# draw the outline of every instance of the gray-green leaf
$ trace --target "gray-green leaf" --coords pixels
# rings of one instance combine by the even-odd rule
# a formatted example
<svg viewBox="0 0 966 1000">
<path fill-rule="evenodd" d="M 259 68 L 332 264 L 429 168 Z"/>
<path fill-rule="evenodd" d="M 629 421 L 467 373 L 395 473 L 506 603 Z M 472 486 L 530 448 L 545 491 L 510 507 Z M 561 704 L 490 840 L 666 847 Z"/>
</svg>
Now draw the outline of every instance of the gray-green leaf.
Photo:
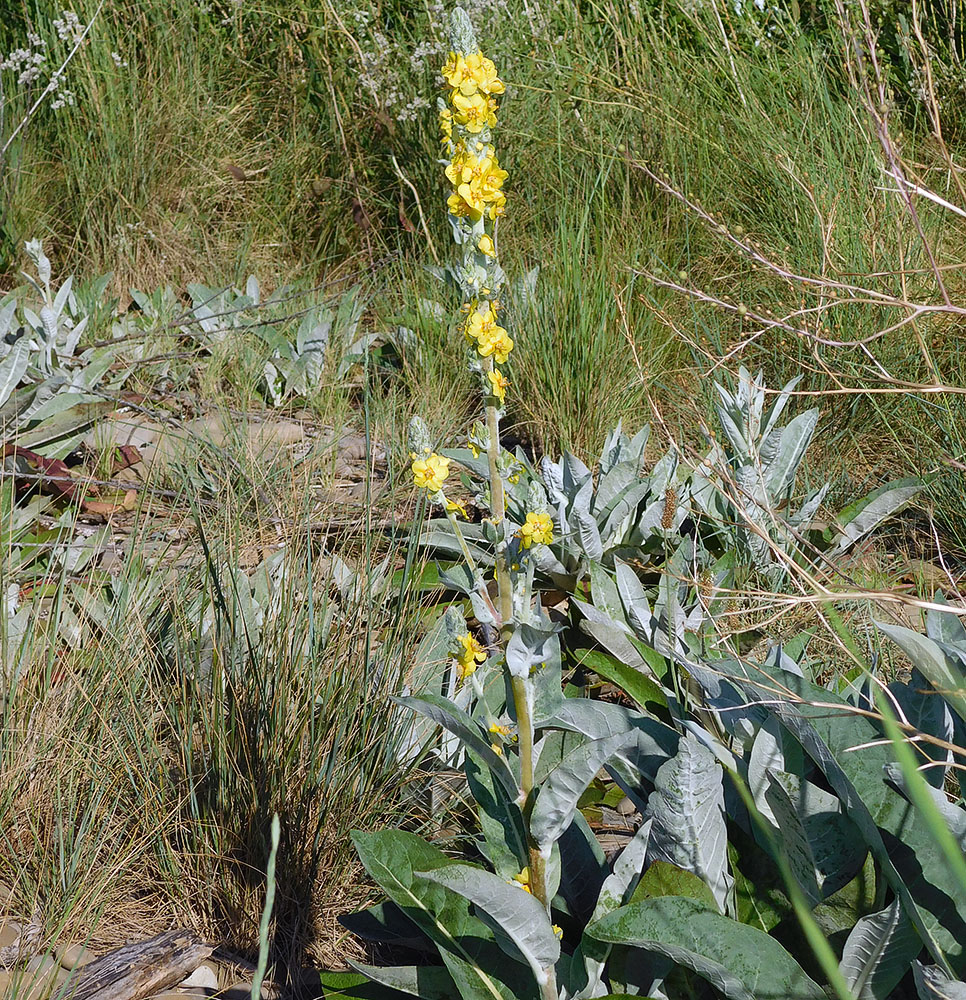
<svg viewBox="0 0 966 1000">
<path fill-rule="evenodd" d="M 885 1000 L 906 973 L 910 963 L 921 950 L 922 944 L 913 927 L 902 911 L 900 903 L 897 898 L 888 908 L 860 919 L 851 932 L 844 947 L 839 969 L 856 1000 Z"/>
<path fill-rule="evenodd" d="M 511 885 L 492 873 L 468 865 L 454 864 L 421 874 L 421 877 L 445 886 L 471 902 L 484 913 L 504 932 L 531 968 L 538 983 L 543 984 L 548 978 L 547 969 L 555 965 L 560 956 L 560 943 L 554 932 L 546 911 L 535 897 L 518 886 Z"/>
<path fill-rule="evenodd" d="M 630 945 L 662 954 L 697 973 L 731 1000 L 825 1000 L 825 993 L 804 971 L 776 940 L 761 931 L 715 912 L 699 901 L 683 897 L 665 896 L 627 905 L 589 925 L 586 933 L 605 942 Z"/>
</svg>

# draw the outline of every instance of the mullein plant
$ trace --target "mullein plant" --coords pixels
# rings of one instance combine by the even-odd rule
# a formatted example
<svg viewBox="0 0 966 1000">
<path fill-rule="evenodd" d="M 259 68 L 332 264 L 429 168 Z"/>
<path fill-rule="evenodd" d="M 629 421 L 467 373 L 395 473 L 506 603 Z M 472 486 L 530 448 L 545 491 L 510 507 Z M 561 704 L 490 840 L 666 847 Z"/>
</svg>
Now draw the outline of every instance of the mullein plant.
<svg viewBox="0 0 966 1000">
<path fill-rule="evenodd" d="M 879 753 L 883 741 L 846 714 L 828 719 L 821 704 L 833 695 L 811 688 L 806 703 L 818 702 L 813 724 L 798 702 L 787 714 L 775 690 L 795 692 L 803 672 L 785 653 L 751 666 L 711 648 L 707 662 L 687 644 L 688 621 L 678 633 L 678 596 L 665 586 L 665 608 L 653 607 L 633 567 L 617 555 L 657 537 L 677 540 L 692 498 L 672 454 L 643 479 L 639 474 L 646 431 L 629 440 L 618 429 L 606 442 L 597 477 L 573 456 L 541 464 L 542 482 L 524 457 L 500 447 L 499 424 L 509 387 L 504 370 L 515 344 L 500 322 L 497 223 L 505 207 L 504 180 L 493 140 L 503 85 L 492 62 L 480 52 L 467 14 L 457 8 L 452 19 L 452 52 L 442 71 L 447 93 L 439 107 L 450 222 L 463 260 L 452 271 L 462 291 L 469 363 L 478 377 L 483 418 L 471 430 L 468 450 L 435 453 L 423 420 L 411 421 L 412 481 L 444 515 L 463 564 L 439 574 L 449 588 L 467 595 L 476 627 L 451 605 L 413 657 L 413 694 L 395 700 L 423 717 L 423 735 L 441 744 L 441 757 L 460 763 L 480 821 L 471 864 L 404 830 L 352 833 L 360 859 L 390 899 L 341 921 L 363 938 L 420 953 L 416 964 L 389 968 L 353 964 L 359 974 L 322 974 L 327 993 L 345 998 L 458 996 L 472 1000 L 584 1000 L 619 995 L 693 996 L 689 975 L 701 976 L 726 996 L 823 1000 L 828 994 L 765 927 L 755 906 L 742 924 L 728 825 L 742 827 L 749 857 L 777 864 L 806 941 L 836 997 L 851 1000 L 850 985 L 871 975 L 861 955 L 880 952 L 875 927 L 859 922 L 840 969 L 809 908 L 855 878 L 865 865 L 864 836 L 905 907 L 906 900 L 875 824 L 907 823 L 909 812 L 899 800 L 880 810 L 886 788 L 879 759 L 869 768 L 852 751 Z M 559 579 L 590 576 L 593 604 L 573 599 L 599 643 L 617 642 L 612 664 L 641 665 L 619 673 L 637 706 L 563 695 L 559 636 L 534 596 L 534 571 Z M 580 810 L 582 797 L 604 768 L 643 818 L 620 851 L 608 860 Z M 966 903 L 952 917 L 943 908 L 923 921 L 939 975 L 966 970 L 966 953 L 954 936 Z M 681 696 L 644 668 L 660 669 L 664 656 L 683 664 L 713 715 L 687 712 Z M 452 487 L 454 463 L 486 483 L 479 501 L 490 512 L 481 526 L 468 524 Z M 791 430 L 768 452 L 793 468 L 807 436 Z M 848 820 L 830 794 L 807 783 L 812 758 L 830 786 L 850 803 Z M 941 876 L 922 835 L 910 857 L 929 868 L 930 892 Z M 911 933 L 894 963 L 901 977 L 923 944 Z M 748 816 L 776 819 L 757 849 Z M 683 577 L 682 540 L 669 563 L 670 579 Z M 861 813 L 850 775 L 867 790 L 870 812 Z M 827 853 L 855 841 L 859 848 L 829 866 Z M 813 846 L 804 822 L 819 823 L 815 809 L 825 818 Z M 453 664 L 445 685 L 438 663 Z M 660 630 L 669 637 L 651 657 Z M 615 566 L 616 580 L 602 566 L 605 557 Z M 792 793 L 765 768 L 780 771 Z M 896 922 L 880 913 L 887 935 Z M 441 963 L 426 962 L 426 943 Z M 842 879 L 824 878 L 837 865 Z"/>
<path fill-rule="evenodd" d="M 508 519 L 506 481 L 519 479 L 519 462 L 500 445 L 500 424 L 510 383 L 503 371 L 515 344 L 501 323 L 499 293 L 506 277 L 497 260 L 497 228 L 507 202 L 503 187 L 508 175 L 499 162 L 492 135 L 497 125 L 498 99 L 505 89 L 493 62 L 479 51 L 470 18 L 458 7 L 450 20 L 453 50 L 441 71 L 446 93 L 437 101 L 445 177 L 449 185 L 447 209 L 455 243 L 462 251 L 462 263 L 453 270 L 463 298 L 461 326 L 467 343 L 470 369 L 477 375 L 484 421 L 473 424 L 468 445 L 475 454 L 486 453 L 488 475 L 486 537 L 493 547 L 496 602 L 491 599 L 484 575 L 471 553 L 458 521 L 463 508 L 445 493 L 451 460 L 430 450 L 425 423 L 416 416 L 410 426 L 413 484 L 427 491 L 431 502 L 443 508 L 465 559 L 476 618 L 499 629 L 517 729 L 520 777 L 517 802 L 524 807 L 533 791 L 533 742 L 531 673 L 539 668 L 533 657 L 553 635 L 537 620 L 532 606 L 533 556 L 535 548 L 553 542 L 553 524 L 542 489 L 535 483 L 521 525 Z M 450 617 L 451 651 L 461 681 L 466 681 L 489 656 L 479 639 Z M 529 862 L 514 880 L 528 890 L 550 914 L 545 860 L 536 844 L 530 843 Z M 502 739 L 511 729 L 490 718 L 493 751 L 502 754 Z M 528 626 L 526 638 L 519 634 L 521 626 Z"/>
<path fill-rule="evenodd" d="M 500 447 L 500 420 L 510 387 L 504 370 L 515 344 L 500 319 L 499 293 L 505 277 L 498 263 L 497 225 L 507 202 L 502 188 L 508 176 L 499 163 L 493 138 L 503 85 L 492 62 L 479 50 L 468 15 L 456 8 L 452 17 L 452 51 L 441 73 L 447 87 L 439 108 L 449 221 L 463 260 L 451 270 L 463 294 L 462 325 L 471 367 L 478 377 L 482 419 L 472 426 L 468 448 L 446 455 L 433 450 L 424 420 L 414 417 L 409 428 L 413 482 L 445 516 L 463 562 L 439 577 L 467 597 L 477 625 L 471 630 L 461 610 L 451 606 L 414 656 L 417 672 L 447 659 L 454 667 L 447 684 L 440 676 L 413 678 L 416 694 L 395 699 L 424 718 L 431 739 L 437 725 L 447 732 L 439 752 L 448 760 L 454 747 L 479 814 L 480 834 L 476 845 L 486 865 L 463 863 L 415 835 L 401 830 L 352 833 L 361 860 L 390 901 L 341 919 L 349 929 L 376 942 L 429 940 L 443 964 L 387 968 L 355 965 L 363 976 L 399 993 L 428 997 L 459 996 L 483 1000 L 574 1000 L 605 995 L 617 980 L 605 973 L 613 944 L 591 936 L 590 925 L 620 907 L 635 889 L 643 866 L 646 830 L 619 853 L 612 870 L 578 807 L 582 795 L 605 766 L 642 811 L 646 808 L 644 769 L 675 755 L 679 736 L 671 727 L 620 705 L 564 698 L 559 630 L 534 599 L 534 577 L 571 534 L 589 536 L 591 472 L 574 460 L 549 469 L 555 517 L 545 488 L 524 458 Z M 479 502 L 489 513 L 480 526 L 467 523 L 452 487 L 454 462 L 483 482 Z M 348 998 L 364 980 L 336 976 L 328 981 Z M 633 445 L 616 432 L 608 454 L 616 464 Z M 578 478 L 583 487 L 576 501 L 570 495 Z M 578 530 L 567 527 L 572 513 Z"/>
</svg>

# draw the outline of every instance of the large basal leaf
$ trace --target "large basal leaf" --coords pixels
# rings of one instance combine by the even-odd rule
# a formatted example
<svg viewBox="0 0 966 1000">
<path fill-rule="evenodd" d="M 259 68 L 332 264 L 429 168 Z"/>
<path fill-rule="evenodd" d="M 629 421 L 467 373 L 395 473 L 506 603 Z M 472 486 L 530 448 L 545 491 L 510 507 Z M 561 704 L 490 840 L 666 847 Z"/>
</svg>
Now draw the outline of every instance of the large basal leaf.
<svg viewBox="0 0 966 1000">
<path fill-rule="evenodd" d="M 780 847 L 796 880 L 812 907 L 818 904 L 823 896 L 818 880 L 815 861 L 804 825 L 788 792 L 775 775 L 768 774 L 769 785 L 764 797 L 776 821 L 780 835 Z"/>
<path fill-rule="evenodd" d="M 950 882 L 948 869 L 927 826 L 907 801 L 884 781 L 884 767 L 892 761 L 891 747 L 882 746 L 881 733 L 834 694 L 788 674 L 769 682 L 760 666 L 746 670 L 748 696 L 760 699 L 798 741 L 824 775 L 863 837 L 919 934 L 937 959 L 949 961 L 955 971 L 966 970 L 966 891 Z M 802 701 L 774 697 L 778 682 L 801 697 Z"/>
<path fill-rule="evenodd" d="M 679 736 L 674 730 L 652 718 L 620 705 L 596 700 L 565 698 L 552 716 L 534 722 L 540 728 L 559 728 L 581 733 L 593 740 L 606 738 L 635 729 L 638 734 L 636 743 L 617 753 L 608 766 L 617 777 L 624 791 L 637 801 L 642 809 L 652 781 L 660 765 L 676 752 Z M 643 781 L 649 784 L 646 792 L 643 787 Z"/>
<path fill-rule="evenodd" d="M 527 863 L 528 850 L 524 822 L 520 808 L 500 783 L 494 780 L 488 768 L 470 751 L 466 751 L 464 768 L 469 788 L 477 804 L 481 828 L 484 836 L 484 851 L 499 876 L 512 879 Z"/>
<path fill-rule="evenodd" d="M 893 682 L 887 687 L 895 703 L 895 707 L 905 722 L 924 735 L 934 737 L 949 743 L 954 739 L 954 725 L 952 712 L 943 697 L 933 689 L 919 670 L 914 668 L 910 680 L 906 683 Z M 917 744 L 917 752 L 932 760 L 935 764 L 921 771 L 923 777 L 936 788 L 944 788 L 947 765 L 952 759 L 951 751 L 922 739 Z"/>
<path fill-rule="evenodd" d="M 542 985 L 548 980 L 548 969 L 554 966 L 560 956 L 560 943 L 553 930 L 545 909 L 533 895 L 493 874 L 468 865 L 454 864 L 421 873 L 421 877 L 445 886 L 471 902 L 500 928 L 530 967 L 538 983 Z"/>
<path fill-rule="evenodd" d="M 313 993 L 322 1000 L 405 1000 L 410 995 L 373 981 L 365 974 L 357 972 L 338 972 L 323 970 L 318 973 L 318 982 L 306 981 L 306 988 L 312 987 Z"/>
<path fill-rule="evenodd" d="M 724 795 L 721 768 L 713 754 L 692 736 L 688 735 L 680 741 L 676 756 L 661 766 L 655 778 L 655 789 L 648 801 L 649 814 L 653 820 L 647 855 L 648 864 L 662 860 L 694 873 L 708 884 L 720 909 L 725 909 L 732 881 L 727 871 L 727 834 L 724 809 Z"/>
<path fill-rule="evenodd" d="M 458 991 L 451 974 L 444 966 L 409 966 L 387 967 L 371 966 L 349 960 L 349 966 L 373 981 L 400 993 L 418 997 L 422 1000 L 450 1000 Z"/>
<path fill-rule="evenodd" d="M 387 830 L 373 833 L 352 831 L 352 839 L 361 860 L 369 873 L 385 892 L 438 947 L 444 963 L 458 985 L 460 995 L 468 1000 L 520 1000 L 521 996 L 533 996 L 536 991 L 535 985 L 514 975 L 514 969 L 499 961 L 500 950 L 490 929 L 470 912 L 467 899 L 426 877 L 428 872 L 456 864 L 453 860 L 417 836 L 401 831 Z"/>
<path fill-rule="evenodd" d="M 922 488 L 923 484 L 921 480 L 911 477 L 886 484 L 855 503 L 839 514 L 836 520 L 837 533 L 833 540 L 833 551 L 844 551 L 889 517 L 896 513 L 912 499 Z"/>
<path fill-rule="evenodd" d="M 910 964 L 922 948 L 922 944 L 913 927 L 903 913 L 899 901 L 895 900 L 889 908 L 859 919 L 845 943 L 839 969 L 856 1000 L 885 1000 L 909 969 Z"/>
<path fill-rule="evenodd" d="M 546 851 L 555 843 L 572 822 L 579 798 L 601 768 L 620 750 L 637 741 L 637 730 L 630 730 L 607 738 L 588 741 L 570 751 L 541 784 L 530 817 L 530 834 L 542 850 Z"/>
<path fill-rule="evenodd" d="M 693 873 L 662 861 L 654 861 L 643 874 L 628 902 L 634 903 L 660 897 L 670 896 L 691 898 L 713 909 L 717 906 L 716 900 L 705 882 Z"/>
<path fill-rule="evenodd" d="M 694 971 L 731 1000 L 826 1000 L 826 995 L 779 943 L 765 933 L 721 915 L 700 902 L 689 898 L 665 896 L 623 907 L 589 925 L 586 933 L 605 942 L 628 945 L 659 953 Z"/>
</svg>

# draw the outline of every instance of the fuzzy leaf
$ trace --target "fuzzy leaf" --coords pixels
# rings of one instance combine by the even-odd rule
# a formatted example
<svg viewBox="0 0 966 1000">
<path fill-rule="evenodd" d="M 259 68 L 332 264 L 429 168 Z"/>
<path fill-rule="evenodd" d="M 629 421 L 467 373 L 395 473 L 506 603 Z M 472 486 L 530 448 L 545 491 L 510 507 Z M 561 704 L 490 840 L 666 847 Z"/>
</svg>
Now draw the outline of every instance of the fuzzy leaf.
<svg viewBox="0 0 966 1000">
<path fill-rule="evenodd" d="M 913 664 L 929 681 L 958 715 L 966 721 L 966 677 L 963 670 L 963 656 L 961 651 L 902 626 L 876 622 L 876 626 L 898 645 L 909 657 Z"/>
<path fill-rule="evenodd" d="M 426 693 L 419 697 L 398 697 L 392 698 L 397 704 L 408 707 L 431 719 L 460 739 L 467 748 L 471 750 L 487 764 L 491 772 L 514 801 L 519 793 L 518 784 L 502 755 L 497 755 L 481 732 L 479 725 L 468 715 L 445 698 Z"/>
<path fill-rule="evenodd" d="M 665 896 L 623 907 L 589 925 L 587 933 L 602 941 L 633 946 L 664 955 L 679 964 L 691 969 L 731 1000 L 825 1000 L 825 993 L 804 971 L 776 940 L 763 932 L 717 913 L 705 904 L 689 898 Z"/>
<path fill-rule="evenodd" d="M 922 489 L 923 482 L 916 478 L 911 477 L 886 484 L 855 503 L 839 514 L 836 520 L 838 532 L 833 541 L 833 551 L 841 552 L 845 550 L 903 507 Z"/>
<path fill-rule="evenodd" d="M 588 741 L 570 751 L 550 773 L 541 785 L 530 818 L 530 833 L 543 852 L 555 843 L 572 822 L 579 798 L 602 767 L 618 751 L 637 741 L 637 730 L 630 730 L 608 738 Z"/>
<path fill-rule="evenodd" d="M 545 909 L 533 895 L 491 873 L 468 865 L 455 864 L 420 873 L 421 877 L 445 886 L 471 902 L 484 913 L 503 931 L 530 967 L 539 985 L 547 981 L 547 968 L 554 966 L 560 956 L 560 943 L 553 930 Z"/>
<path fill-rule="evenodd" d="M 708 884 L 720 909 L 724 910 L 732 882 L 727 870 L 727 832 L 725 822 L 722 772 L 713 754 L 690 734 L 680 741 L 676 756 L 661 766 L 655 779 L 655 789 L 647 802 L 653 822 L 648 850 L 648 863 L 663 860 L 696 874 Z"/>
<path fill-rule="evenodd" d="M 888 908 L 861 918 L 854 927 L 845 943 L 839 969 L 856 1000 L 885 1000 L 909 969 L 910 962 L 918 955 L 922 945 L 913 927 L 903 913 L 899 901 L 895 900 Z"/>
<path fill-rule="evenodd" d="M 966 983 L 954 981 L 938 966 L 927 966 L 916 960 L 913 963 L 913 971 L 916 988 L 921 1000 L 966 1000 Z"/>
<path fill-rule="evenodd" d="M 29 364 L 29 349 L 26 337 L 21 337 L 15 343 L 9 353 L 0 360 L 0 407 L 6 402 L 17 387 L 24 375 Z"/>
</svg>

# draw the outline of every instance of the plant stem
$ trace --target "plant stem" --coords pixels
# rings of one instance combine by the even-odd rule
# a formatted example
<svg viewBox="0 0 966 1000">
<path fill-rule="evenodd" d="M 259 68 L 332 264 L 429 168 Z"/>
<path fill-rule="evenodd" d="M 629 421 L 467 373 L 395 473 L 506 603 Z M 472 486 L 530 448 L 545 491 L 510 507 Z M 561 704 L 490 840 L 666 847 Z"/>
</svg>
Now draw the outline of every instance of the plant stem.
<svg viewBox="0 0 966 1000">
<path fill-rule="evenodd" d="M 504 487 L 499 468 L 498 458 L 500 449 L 498 407 L 488 404 L 485 409 L 488 438 L 487 452 L 490 484 L 492 519 L 499 526 L 506 517 L 506 505 Z M 506 564 L 506 543 L 498 543 L 495 555 L 495 564 L 499 603 L 501 635 L 507 642 L 512 631 L 512 600 L 508 566 Z M 483 360 L 483 372 L 488 373 L 496 370 L 492 356 Z"/>
<path fill-rule="evenodd" d="M 478 570 L 476 563 L 471 554 L 467 543 L 459 525 L 455 512 L 444 507 L 447 519 L 448 519 L 456 537 L 463 557 L 475 581 L 477 580 Z"/>
<path fill-rule="evenodd" d="M 524 814 L 528 822 L 530 799 L 534 784 L 533 772 L 534 746 L 534 735 L 532 718 L 527 690 L 527 680 L 515 676 L 510 679 L 517 723 L 521 769 L 521 786 L 524 802 Z M 547 883 L 546 860 L 530 836 L 528 827 L 529 886 L 533 895 L 544 907 L 550 916 L 550 901 Z M 557 989 L 554 970 L 551 966 L 546 971 L 548 978 L 541 988 L 543 1000 L 557 1000 Z"/>
</svg>

